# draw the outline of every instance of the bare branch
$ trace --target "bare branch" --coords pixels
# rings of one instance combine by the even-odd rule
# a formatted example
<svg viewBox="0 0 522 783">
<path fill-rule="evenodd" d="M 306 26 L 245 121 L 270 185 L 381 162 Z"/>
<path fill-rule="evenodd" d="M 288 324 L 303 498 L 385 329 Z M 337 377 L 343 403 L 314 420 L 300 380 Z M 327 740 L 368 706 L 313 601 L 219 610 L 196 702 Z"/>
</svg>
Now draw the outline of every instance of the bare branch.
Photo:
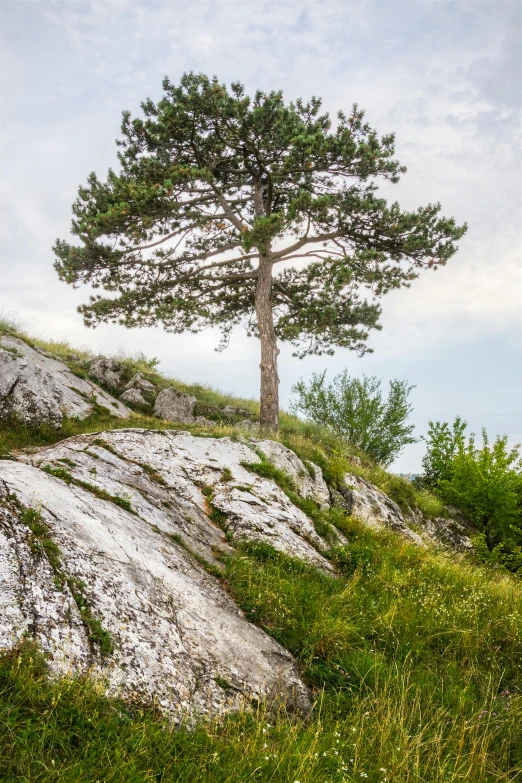
<svg viewBox="0 0 522 783">
<path fill-rule="evenodd" d="M 273 253 L 272 257 L 276 263 L 284 259 L 291 253 L 309 244 L 328 241 L 336 238 L 342 236 L 342 232 L 336 232 L 331 234 L 324 234 L 313 237 L 304 237 L 292 245 L 280 251 Z"/>
</svg>

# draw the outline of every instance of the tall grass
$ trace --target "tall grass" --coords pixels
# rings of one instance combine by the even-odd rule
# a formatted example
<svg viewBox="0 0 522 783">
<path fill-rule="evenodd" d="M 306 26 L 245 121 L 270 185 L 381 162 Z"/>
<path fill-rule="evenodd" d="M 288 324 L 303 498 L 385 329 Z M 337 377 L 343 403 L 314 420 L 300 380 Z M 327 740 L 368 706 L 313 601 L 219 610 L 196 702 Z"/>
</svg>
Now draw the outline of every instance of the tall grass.
<svg viewBox="0 0 522 783">
<path fill-rule="evenodd" d="M 348 519 L 343 524 L 351 545 L 334 554 L 341 576 L 333 578 L 260 544 L 246 546 L 226 561 L 225 584 L 250 619 L 292 651 L 314 695 L 313 717 L 306 721 L 280 713 L 272 716 L 262 705 L 255 711 L 201 724 L 191 730 L 169 728 L 156 709 L 105 698 L 101 687 L 86 678 L 49 681 L 41 656 L 31 646 L 0 658 L 0 780 L 5 781 L 133 781 L 186 781 L 192 783 L 295 783 L 385 783 L 506 783 L 522 777 L 522 589 L 519 582 L 406 545 L 392 534 L 374 534 Z"/>
</svg>

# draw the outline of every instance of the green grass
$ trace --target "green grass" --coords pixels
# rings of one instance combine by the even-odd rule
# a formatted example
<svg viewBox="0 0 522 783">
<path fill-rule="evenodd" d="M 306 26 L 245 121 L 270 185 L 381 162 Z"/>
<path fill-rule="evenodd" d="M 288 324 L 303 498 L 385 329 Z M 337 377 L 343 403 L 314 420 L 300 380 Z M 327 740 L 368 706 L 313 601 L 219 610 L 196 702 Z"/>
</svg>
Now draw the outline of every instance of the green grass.
<svg viewBox="0 0 522 783">
<path fill-rule="evenodd" d="M 311 721 L 267 713 L 263 704 L 255 714 L 237 714 L 221 722 L 203 722 L 191 730 L 169 730 L 155 707 L 105 698 L 99 685 L 85 678 L 49 681 L 42 657 L 29 646 L 0 658 L 0 780 L 89 781 L 224 783 L 353 783 L 364 780 L 374 783 L 507 783 L 522 777 L 522 588 L 518 581 L 423 551 L 401 541 L 394 535 L 373 533 L 346 518 L 343 529 L 350 539 L 350 547 L 334 553 L 342 575 L 335 579 L 262 545 L 246 545 L 226 561 L 225 584 L 250 619 L 294 653 L 314 695 L 314 713 Z"/>
</svg>

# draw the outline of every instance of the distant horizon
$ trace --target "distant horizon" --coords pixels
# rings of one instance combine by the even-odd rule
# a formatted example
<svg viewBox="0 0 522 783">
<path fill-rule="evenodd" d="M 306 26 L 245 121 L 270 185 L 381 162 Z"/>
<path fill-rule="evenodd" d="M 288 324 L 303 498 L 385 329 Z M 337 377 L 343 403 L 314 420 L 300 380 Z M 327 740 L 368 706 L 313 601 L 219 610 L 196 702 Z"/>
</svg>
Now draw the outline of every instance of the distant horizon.
<svg viewBox="0 0 522 783">
<path fill-rule="evenodd" d="M 0 311 L 17 314 L 28 330 L 102 353 L 140 352 L 160 358 L 160 371 L 188 382 L 209 383 L 239 396 L 258 398 L 258 344 L 240 329 L 234 331 L 229 349 L 216 354 L 219 337 L 212 329 L 197 335 L 168 335 L 159 328 L 130 331 L 114 324 L 87 331 L 75 309 L 91 292 L 87 289 L 74 290 L 57 280 L 51 248 L 57 237 L 67 238 L 76 191 L 93 169 L 103 179 L 109 166 L 117 166 L 115 140 L 124 108 L 139 114 L 139 103 L 149 95 L 157 101 L 165 73 L 175 82 L 185 70 L 203 71 L 226 82 L 243 81 L 248 92 L 282 88 L 287 99 L 320 95 L 332 116 L 357 102 L 380 135 L 395 131 L 397 158 L 409 168 L 399 185 L 382 188 L 383 195 L 409 209 L 440 200 L 443 213 L 469 225 L 468 232 L 445 269 L 423 273 L 409 290 L 394 291 L 383 299 L 382 331 L 371 334 L 369 344 L 375 352 L 360 359 L 343 348 L 330 357 L 293 358 L 289 346 L 280 346 L 281 405 L 288 410 L 292 384 L 326 368 L 328 379 L 347 368 L 352 375 L 378 375 L 386 389 L 389 379 L 404 379 L 416 386 L 411 396 L 416 437 L 426 434 L 429 419 L 451 422 L 459 414 L 477 435 L 484 426 L 491 438 L 507 433 L 511 443 L 522 441 L 522 228 L 519 217 L 522 209 L 520 133 L 522 110 L 520 97 L 522 4 L 515 2 L 400 3 L 384 0 L 364 4 L 339 1 L 263 2 L 238 15 L 234 2 L 183 5 L 162 0 L 80 0 L 72 4 L 47 0 L 31 3 L 4 0 L 0 8 L 2 118 L 0 137 L 3 175 L 0 192 L 3 208 Z M 407 447 L 391 468 L 396 473 L 419 473 L 424 447 L 421 442 Z"/>
</svg>

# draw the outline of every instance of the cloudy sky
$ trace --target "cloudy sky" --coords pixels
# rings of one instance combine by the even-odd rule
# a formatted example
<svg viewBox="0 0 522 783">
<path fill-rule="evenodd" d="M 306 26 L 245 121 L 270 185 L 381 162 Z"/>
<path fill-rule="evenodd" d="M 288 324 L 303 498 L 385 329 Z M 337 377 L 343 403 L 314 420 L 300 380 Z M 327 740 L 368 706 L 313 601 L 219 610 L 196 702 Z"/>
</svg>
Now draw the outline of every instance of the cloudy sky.
<svg viewBox="0 0 522 783">
<path fill-rule="evenodd" d="M 128 331 L 112 324 L 87 331 L 75 309 L 89 295 L 86 290 L 74 291 L 59 281 L 52 267 L 54 239 L 69 237 L 70 207 L 78 188 L 92 169 L 101 176 L 117 161 L 115 144 L 123 108 L 136 113 L 143 98 L 159 99 L 164 74 L 174 81 L 189 69 L 217 75 L 222 82 L 241 80 L 248 90 L 282 88 L 288 99 L 318 95 L 332 114 L 357 102 L 380 133 L 396 131 L 398 156 L 409 172 L 391 194 L 405 209 L 441 200 L 444 213 L 470 225 L 459 251 L 445 269 L 425 274 L 410 289 L 392 293 L 383 301 L 382 331 L 371 336 L 372 355 L 361 359 L 342 349 L 333 357 L 298 360 L 283 348 L 280 368 L 283 405 L 288 405 L 292 383 L 328 366 L 329 376 L 347 367 L 353 375 L 376 374 L 384 379 L 403 378 L 416 385 L 413 395 L 416 434 L 424 434 L 430 419 L 451 420 L 460 413 L 476 432 L 484 425 L 492 435 L 506 432 L 513 442 L 522 439 L 522 236 L 521 159 L 522 3 L 499 0 L 488 2 L 305 0 L 35 0 L 1 0 L 1 202 L 0 311 L 14 313 L 36 334 L 92 347 L 99 352 L 138 351 L 160 358 L 162 370 L 182 379 L 204 381 L 249 397 L 258 391 L 258 345 L 238 329 L 227 352 L 216 354 L 217 334 L 173 336 L 155 329 Z M 423 446 L 410 446 L 394 466 L 397 471 L 419 471 Z"/>
</svg>

